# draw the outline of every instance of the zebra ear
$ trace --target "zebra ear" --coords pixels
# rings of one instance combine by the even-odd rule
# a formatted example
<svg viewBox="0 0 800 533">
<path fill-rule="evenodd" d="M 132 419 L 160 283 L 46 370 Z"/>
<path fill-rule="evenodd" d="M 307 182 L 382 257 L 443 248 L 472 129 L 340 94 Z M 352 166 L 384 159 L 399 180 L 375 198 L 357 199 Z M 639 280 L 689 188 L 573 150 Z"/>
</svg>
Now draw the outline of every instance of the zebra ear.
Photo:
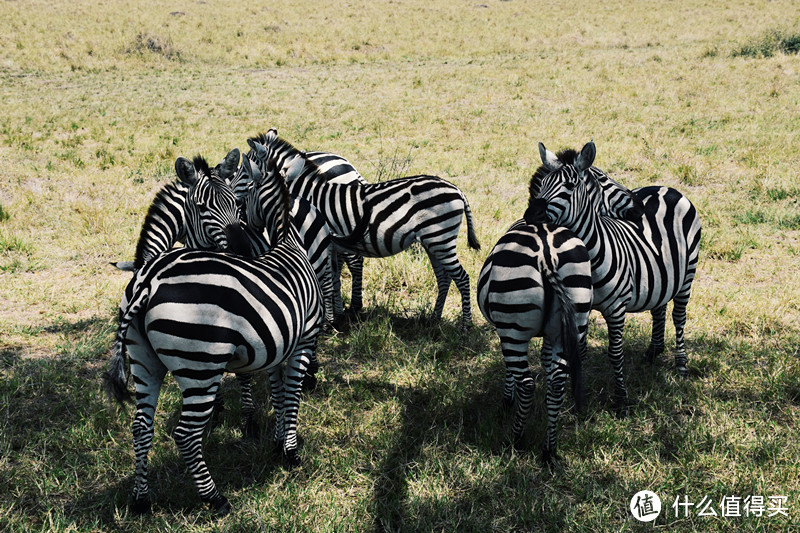
<svg viewBox="0 0 800 533">
<path fill-rule="evenodd" d="M 220 164 L 218 168 L 219 168 L 220 177 L 229 183 L 237 171 L 240 158 L 240 153 L 238 148 L 231 150 Z"/>
<path fill-rule="evenodd" d="M 258 142 L 251 138 L 247 140 L 248 145 L 255 154 L 255 159 L 260 160 L 266 160 L 268 157 L 268 153 L 267 149 L 265 145 Z"/>
<path fill-rule="evenodd" d="M 596 149 L 592 140 L 581 149 L 580 153 L 576 156 L 574 165 L 578 172 L 583 172 L 593 165 L 596 154 Z"/>
<path fill-rule="evenodd" d="M 192 162 L 183 157 L 178 157 L 175 164 L 175 169 L 180 181 L 186 185 L 191 186 L 197 183 L 198 180 L 196 170 Z"/>
<path fill-rule="evenodd" d="M 299 178 L 305 166 L 306 160 L 306 155 L 302 151 L 299 155 L 295 156 L 293 160 L 286 164 L 283 168 L 280 173 L 286 182 L 287 184 Z"/>
<path fill-rule="evenodd" d="M 278 137 L 277 129 L 275 128 L 270 128 L 267 133 L 266 136 L 266 141 L 270 143 L 274 142 Z"/>
<path fill-rule="evenodd" d="M 560 168 L 563 164 L 554 153 L 546 149 L 543 143 L 539 142 L 538 145 L 539 149 L 540 157 L 544 166 L 551 172 L 556 170 Z"/>
</svg>

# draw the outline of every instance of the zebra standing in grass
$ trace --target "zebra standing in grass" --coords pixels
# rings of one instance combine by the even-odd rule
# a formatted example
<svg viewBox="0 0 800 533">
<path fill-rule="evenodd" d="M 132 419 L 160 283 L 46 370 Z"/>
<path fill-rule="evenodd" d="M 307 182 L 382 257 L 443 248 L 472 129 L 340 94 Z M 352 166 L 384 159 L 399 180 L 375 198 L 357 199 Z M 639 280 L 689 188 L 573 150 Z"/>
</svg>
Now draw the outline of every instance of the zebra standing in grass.
<svg viewBox="0 0 800 533">
<path fill-rule="evenodd" d="M 629 192 L 614 182 L 604 180 L 589 172 L 596 153 L 594 143 L 590 142 L 570 160 L 559 160 L 540 143 L 539 150 L 545 171 L 537 173 L 531 183 L 531 210 L 544 210 L 548 221 L 572 230 L 586 245 L 591 259 L 594 294 L 593 308 L 601 312 L 608 325 L 609 355 L 615 374 L 615 398 L 624 413 L 627 395 L 623 377 L 622 338 L 626 313 L 650 310 L 653 316 L 653 333 L 646 355 L 649 361 L 664 350 L 664 334 L 667 302 L 673 301 L 673 320 L 676 332 L 675 362 L 678 373 L 683 377 L 688 374 L 684 337 L 686 310 L 697 265 L 701 227 L 697 211 L 687 198 L 672 188 L 656 186 L 646 187 Z M 636 210 L 640 204 L 642 215 L 638 218 L 630 214 L 627 221 L 605 215 L 609 206 L 602 203 L 612 189 L 617 189 L 617 211 L 621 210 L 627 195 L 629 208 Z"/>
<path fill-rule="evenodd" d="M 348 265 L 352 278 L 351 297 L 349 311 L 354 313 L 363 308 L 363 256 L 334 250 L 332 254 L 333 270 L 332 275 L 334 316 L 339 317 L 344 313 L 343 303 L 341 297 L 341 272 L 344 264 Z M 358 172 L 349 161 L 335 154 L 319 151 L 306 152 L 307 159 L 319 167 L 319 178 L 335 184 L 345 184 L 354 183 L 367 184 L 366 180 Z M 242 166 L 230 183 L 238 199 L 242 199 L 246 194 L 249 181 Z M 289 161 L 294 159 L 298 152 L 294 149 L 288 150 L 291 146 L 287 144 L 273 152 L 273 161 L 278 168 L 282 168 Z M 249 162 L 251 167 L 248 171 L 254 173 L 260 172 L 253 161 L 245 157 L 242 163 Z M 277 138 L 277 132 L 273 127 L 265 137 L 273 136 Z M 291 193 L 296 196 L 296 192 L 290 189 Z"/>
<path fill-rule="evenodd" d="M 506 367 L 506 376 L 503 400 L 504 406 L 511 407 L 516 395 L 517 405 L 512 428 L 512 436 L 515 443 L 521 440 L 530 413 L 534 389 L 534 379 L 529 367 L 528 344 L 533 337 L 543 337 L 541 360 L 546 379 L 547 428 L 543 449 L 543 461 L 548 462 L 556 460 L 556 440 L 557 420 L 564 396 L 564 387 L 567 375 L 571 375 L 573 392 L 578 409 L 582 409 L 583 395 L 581 359 L 585 352 L 589 317 L 592 301 L 591 268 L 588 253 L 582 241 L 567 229 L 536 221 L 520 220 L 503 235 L 487 258 L 479 275 L 476 291 L 479 308 L 488 322 L 496 327 Z"/>
<path fill-rule="evenodd" d="M 455 283 L 462 297 L 462 324 L 466 326 L 472 323 L 469 293 L 469 276 L 459 263 L 456 251 L 456 242 L 462 216 L 466 216 L 469 246 L 474 249 L 481 249 L 475 234 L 471 210 L 465 196 L 456 186 L 434 176 L 415 176 L 374 184 L 355 182 L 344 184 L 332 183 L 321 175 L 318 167 L 306 159 L 306 166 L 300 174 L 288 182 L 292 192 L 310 201 L 324 214 L 333 233 L 334 244 L 341 250 L 367 257 L 386 257 L 403 251 L 415 242 L 419 242 L 426 251 L 437 279 L 438 293 L 433 315 L 436 320 L 440 319 L 451 280 Z M 279 137 L 273 129 L 247 141 L 252 151 L 247 155 L 261 166 L 270 161 L 279 166 L 291 157 L 305 156 Z"/>
<path fill-rule="evenodd" d="M 180 156 L 174 165 L 179 180 L 165 185 L 156 195 L 146 215 L 137 245 L 134 261 L 113 263 L 122 270 L 138 270 L 162 252 L 169 250 L 178 242 L 183 242 L 187 248 L 222 251 L 229 249 L 241 254 L 247 247 L 246 238 L 239 223 L 236 198 L 226 182 L 236 171 L 240 154 L 237 148 L 228 154 L 220 165 L 210 168 L 205 159 L 197 155 L 192 162 Z"/>
<path fill-rule="evenodd" d="M 261 176 L 249 199 L 269 203 L 261 206 L 273 245 L 269 252 L 255 259 L 195 250 L 182 249 L 164 253 L 139 270 L 126 288 L 127 305 L 120 308 L 120 322 L 114 345 L 114 354 L 104 379 L 109 396 L 121 401 L 129 396 L 125 368 L 126 348 L 129 353 L 136 388 L 136 412 L 133 428 L 136 461 L 133 511 L 148 512 L 150 505 L 147 477 L 147 456 L 153 440 L 153 419 L 161 384 L 168 370 L 172 373 L 183 394 L 183 409 L 173 435 L 203 501 L 219 514 L 230 512 L 230 502 L 218 491 L 202 456 L 202 433 L 211 416 L 220 381 L 226 371 L 244 375 L 263 370 L 269 371 L 273 407 L 276 413 L 275 439 L 292 465 L 300 464 L 296 426 L 301 384 L 310 356 L 315 350 L 322 319 L 321 294 L 316 276 L 289 220 L 290 199 L 284 181 L 274 170 Z M 257 207 L 249 203 L 248 211 Z"/>
</svg>

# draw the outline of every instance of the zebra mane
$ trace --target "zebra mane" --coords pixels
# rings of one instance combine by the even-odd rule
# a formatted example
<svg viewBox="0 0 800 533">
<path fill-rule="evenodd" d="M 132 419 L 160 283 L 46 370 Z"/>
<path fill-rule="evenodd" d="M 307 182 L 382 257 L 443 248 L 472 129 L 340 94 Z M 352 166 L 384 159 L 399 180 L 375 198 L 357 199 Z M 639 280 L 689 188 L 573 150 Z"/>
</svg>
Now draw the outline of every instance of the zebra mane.
<svg viewBox="0 0 800 533">
<path fill-rule="evenodd" d="M 195 168 L 198 172 L 208 177 L 212 176 L 211 175 L 211 170 L 208 163 L 204 157 L 198 154 L 194 157 L 192 161 Z"/>
<path fill-rule="evenodd" d="M 543 164 L 537 168 L 532 177 L 529 184 L 529 189 L 530 199 L 535 198 L 538 194 L 541 183 L 541 181 L 552 172 Z M 565 165 L 573 165 L 579 151 L 572 149 L 563 149 L 556 154 L 556 156 L 561 163 Z"/>
<path fill-rule="evenodd" d="M 270 139 L 268 137 L 269 133 L 261 133 L 250 139 L 261 144 L 277 150 L 278 151 L 286 151 L 292 153 L 298 153 L 302 151 L 298 149 L 289 142 L 277 135 L 277 132 L 274 138 Z"/>
<path fill-rule="evenodd" d="M 134 269 L 137 270 L 144 266 L 145 260 L 144 255 L 151 241 L 149 237 L 153 231 L 158 232 L 164 230 L 164 224 L 159 222 L 165 218 L 162 214 L 174 211 L 176 202 L 181 204 L 185 203 L 189 188 L 178 180 L 174 181 L 163 186 L 161 190 L 157 192 L 150 206 L 143 222 L 135 254 Z M 173 243 L 179 239 L 181 235 L 172 235 Z"/>
</svg>

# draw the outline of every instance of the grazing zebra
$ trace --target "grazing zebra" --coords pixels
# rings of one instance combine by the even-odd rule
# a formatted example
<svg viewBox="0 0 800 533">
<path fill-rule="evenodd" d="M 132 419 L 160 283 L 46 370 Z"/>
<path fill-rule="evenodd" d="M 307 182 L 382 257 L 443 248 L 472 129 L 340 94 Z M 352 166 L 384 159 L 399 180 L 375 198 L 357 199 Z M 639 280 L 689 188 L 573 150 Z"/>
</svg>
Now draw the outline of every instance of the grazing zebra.
<svg viewBox="0 0 800 533">
<path fill-rule="evenodd" d="M 363 308 L 363 256 L 347 253 L 342 251 L 332 250 L 333 271 L 332 275 L 334 316 L 339 317 L 344 313 L 343 303 L 341 297 L 341 273 L 343 264 L 347 264 L 352 276 L 352 285 L 349 311 L 354 313 Z M 318 151 L 306 152 L 307 159 L 319 167 L 319 177 L 332 183 L 341 184 L 356 183 L 367 184 L 366 180 L 362 177 L 349 161 L 335 154 Z M 241 200 L 246 194 L 250 179 L 244 172 L 244 162 L 251 164 L 248 172 L 259 173 L 256 163 L 248 158 L 244 158 L 243 164 L 232 180 L 231 185 L 237 197 Z M 298 154 L 297 150 L 287 143 L 275 147 L 271 159 L 278 168 L 282 168 Z M 264 137 L 277 138 L 277 131 L 273 127 Z M 290 189 L 291 193 L 296 196 L 296 192 Z"/>
<path fill-rule="evenodd" d="M 546 378 L 546 405 L 548 416 L 542 459 L 547 463 L 556 460 L 556 440 L 557 420 L 564 396 L 564 386 L 568 373 L 572 378 L 573 395 L 580 410 L 583 400 L 581 358 L 585 352 L 588 321 L 592 300 L 591 269 L 588 253 L 582 241 L 567 229 L 544 223 L 527 224 L 522 220 L 516 223 L 503 235 L 487 258 L 479 275 L 476 291 L 479 308 L 488 322 L 496 327 L 506 367 L 506 375 L 503 402 L 509 408 L 517 395 L 517 405 L 512 428 L 513 442 L 521 441 L 530 412 L 534 389 L 534 379 L 529 367 L 528 344 L 533 337 L 544 337 L 541 358 Z"/>
<path fill-rule="evenodd" d="M 301 383 L 316 343 L 322 320 L 321 293 L 317 279 L 295 229 L 289 222 L 289 197 L 283 177 L 269 171 L 256 184 L 258 199 L 271 203 L 263 208 L 273 247 L 266 254 L 254 259 L 184 248 L 162 254 L 139 270 L 129 284 L 120 311 L 120 322 L 114 344 L 114 354 L 104 380 L 109 396 L 121 401 L 129 397 L 125 368 L 126 350 L 130 353 L 131 371 L 136 387 L 136 412 L 133 429 L 136 463 L 132 510 L 146 513 L 150 507 L 147 477 L 147 456 L 153 440 L 153 419 L 161 384 L 169 369 L 183 393 L 183 409 L 173 435 L 203 501 L 219 514 L 230 512 L 230 502 L 217 490 L 202 455 L 202 433 L 211 415 L 222 375 L 227 371 L 245 375 L 266 369 L 269 373 L 272 401 L 276 414 L 275 440 L 292 465 L 300 464 L 296 426 Z"/>
<path fill-rule="evenodd" d="M 469 246 L 474 249 L 481 249 L 475 234 L 471 210 L 464 194 L 454 185 L 438 177 L 422 175 L 396 179 L 376 184 L 365 184 L 357 181 L 344 184 L 334 183 L 320 175 L 319 168 L 288 143 L 278 137 L 274 130 L 247 140 L 251 150 L 248 156 L 260 166 L 266 165 L 269 160 L 280 166 L 282 161 L 275 155 L 279 153 L 285 162 L 290 154 L 306 158 L 305 170 L 288 182 L 292 192 L 310 201 L 324 214 L 332 231 L 334 244 L 344 251 L 367 257 L 386 257 L 401 252 L 417 241 L 426 251 L 437 279 L 438 293 L 433 315 L 436 320 L 440 320 L 451 281 L 455 282 L 462 299 L 462 324 L 466 326 L 472 323 L 469 293 L 469 277 L 459 262 L 456 253 L 456 242 L 462 216 L 466 216 Z"/>
<path fill-rule="evenodd" d="M 178 242 L 183 242 L 187 248 L 222 251 L 229 250 L 241 253 L 247 248 L 246 239 L 239 223 L 236 199 L 226 181 L 235 173 L 240 155 L 239 149 L 233 149 L 220 164 L 211 169 L 205 159 L 197 155 L 192 162 L 180 156 L 174 165 L 179 180 L 165 185 L 156 195 L 146 215 L 137 245 L 134 262 L 117 262 L 112 264 L 123 270 L 139 270 L 148 262 L 161 253 L 172 248 Z"/>
<path fill-rule="evenodd" d="M 544 209 L 548 222 L 571 229 L 586 245 L 591 259 L 594 294 L 593 308 L 601 312 L 608 325 L 609 355 L 615 374 L 615 398 L 624 413 L 627 395 L 623 377 L 622 337 L 626 313 L 650 310 L 653 316 L 653 333 L 646 355 L 649 361 L 664 350 L 664 334 L 667 303 L 672 300 L 674 305 L 672 315 L 676 333 L 675 363 L 678 373 L 685 377 L 688 373 L 684 337 L 686 310 L 697 265 L 701 227 L 697 211 L 687 198 L 673 188 L 650 186 L 628 192 L 619 185 L 587 172 L 594 160 L 596 152 L 594 143 L 590 142 L 570 160 L 562 160 L 559 165 L 553 165 L 551 156 L 542 143 L 538 144 L 545 172 L 537 184 L 531 183 L 531 210 Z M 613 188 L 618 188 L 619 199 L 629 196 L 631 205 L 641 201 L 642 215 L 624 220 L 603 215 L 607 210 L 601 202 Z"/>
</svg>

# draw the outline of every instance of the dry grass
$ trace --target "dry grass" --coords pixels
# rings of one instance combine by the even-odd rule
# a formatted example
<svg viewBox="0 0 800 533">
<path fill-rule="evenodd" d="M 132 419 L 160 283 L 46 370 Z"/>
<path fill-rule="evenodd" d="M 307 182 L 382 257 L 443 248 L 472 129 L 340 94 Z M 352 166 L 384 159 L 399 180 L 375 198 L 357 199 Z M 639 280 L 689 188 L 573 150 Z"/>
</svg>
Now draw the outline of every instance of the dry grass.
<svg viewBox="0 0 800 533">
<path fill-rule="evenodd" d="M 243 5 L 230 2 L 4 2 L 0 25 L 0 445 L 0 527 L 14 531 L 200 530 L 640 530 L 626 506 L 635 491 L 649 487 L 665 497 L 788 494 L 791 518 L 659 519 L 656 525 L 673 530 L 785 530 L 799 519 L 800 321 L 800 146 L 797 142 L 800 58 L 794 53 L 735 54 L 778 29 L 790 37 L 798 26 L 793 2 L 661 3 L 633 0 L 622 3 L 356 1 Z M 508 426 L 499 406 L 503 370 L 495 336 L 478 316 L 476 330 L 461 337 L 453 327 L 461 309 L 454 290 L 448 303 L 445 324 L 431 328 L 424 319 L 436 296 L 426 256 L 412 252 L 365 264 L 366 302 L 371 310 L 360 327 L 323 341 L 321 387 L 300 409 L 306 466 L 287 473 L 260 444 L 240 441 L 235 385 L 225 388 L 231 409 L 207 442 L 212 470 L 235 506 L 235 514 L 218 522 L 203 514 L 168 433 L 179 397 L 173 383 L 163 396 L 151 474 L 158 504 L 153 516 L 137 520 L 125 511 L 133 467 L 128 416 L 107 410 L 98 385 L 127 276 L 109 268 L 106 262 L 131 257 L 145 210 L 157 188 L 171 178 L 174 159 L 200 152 L 213 162 L 253 134 L 273 127 L 300 148 L 335 151 L 351 160 L 370 182 L 400 173 L 441 175 L 466 191 L 484 250 L 476 254 L 460 243 L 461 260 L 474 281 L 490 248 L 526 206 L 527 180 L 538 163 L 537 141 L 555 150 L 596 140 L 599 166 L 630 187 L 659 183 L 677 187 L 692 199 L 704 220 L 701 263 L 689 311 L 690 380 L 677 381 L 666 354 L 653 369 L 638 361 L 649 336 L 649 316 L 631 317 L 625 344 L 630 390 L 638 402 L 627 420 L 613 418 L 604 326 L 594 323 L 588 371 L 589 411 L 580 416 L 568 409 L 561 434 L 562 470 L 541 469 L 535 454 L 544 433 L 538 422 L 530 424 L 528 453 L 515 453 L 503 443 Z"/>
</svg>

